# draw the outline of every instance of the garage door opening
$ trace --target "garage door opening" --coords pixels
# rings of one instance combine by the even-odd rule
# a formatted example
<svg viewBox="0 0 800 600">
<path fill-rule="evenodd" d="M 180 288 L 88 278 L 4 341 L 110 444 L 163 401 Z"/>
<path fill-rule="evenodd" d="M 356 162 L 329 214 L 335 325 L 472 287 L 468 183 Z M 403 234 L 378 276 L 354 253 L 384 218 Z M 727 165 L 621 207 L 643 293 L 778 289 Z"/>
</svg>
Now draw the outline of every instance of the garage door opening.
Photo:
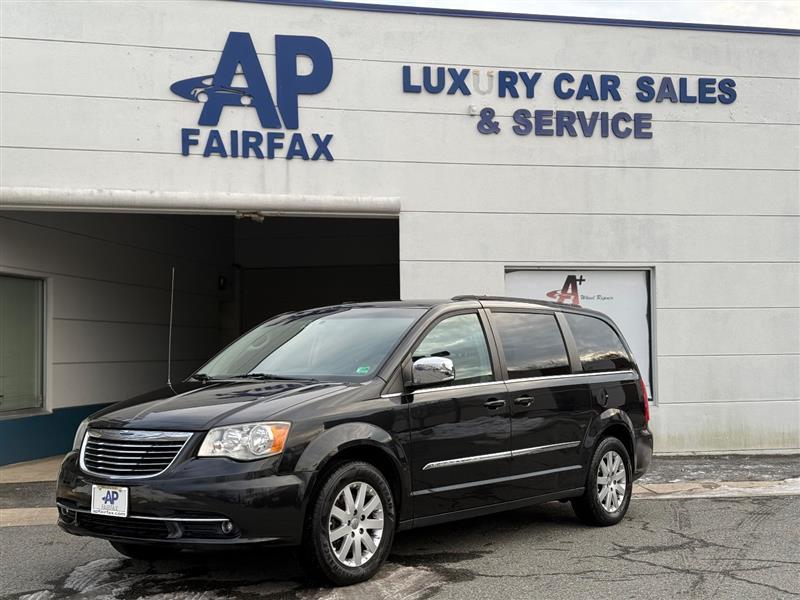
<svg viewBox="0 0 800 600">
<path fill-rule="evenodd" d="M 57 212 L 51 211 L 0 211 L 0 274 L 9 281 L 36 287 L 43 303 L 40 320 L 23 329 L 23 320 L 6 309 L 6 320 L 19 324 L 14 330 L 0 322 L 0 330 L 14 332 L 17 349 L 22 335 L 30 335 L 29 345 L 40 344 L 42 351 L 28 351 L 25 368 L 0 356 L 0 378 L 11 368 L 17 373 L 29 373 L 30 403 L 0 402 L 0 417 L 21 408 L 42 410 L 109 404 L 165 385 L 169 327 L 171 267 L 175 267 L 174 320 L 172 354 L 172 379 L 176 382 L 190 374 L 226 344 L 251 327 L 278 313 L 347 301 L 375 301 L 399 299 L 399 224 L 395 218 L 269 217 L 259 221 L 231 216 Z"/>
<path fill-rule="evenodd" d="M 234 228 L 235 267 L 240 289 L 240 331 L 244 331 L 273 315 L 288 311 L 351 301 L 370 301 L 399 299 L 399 253 L 398 220 L 392 219 L 289 218 L 270 218 L 260 223 L 247 219 L 236 220 Z"/>
</svg>

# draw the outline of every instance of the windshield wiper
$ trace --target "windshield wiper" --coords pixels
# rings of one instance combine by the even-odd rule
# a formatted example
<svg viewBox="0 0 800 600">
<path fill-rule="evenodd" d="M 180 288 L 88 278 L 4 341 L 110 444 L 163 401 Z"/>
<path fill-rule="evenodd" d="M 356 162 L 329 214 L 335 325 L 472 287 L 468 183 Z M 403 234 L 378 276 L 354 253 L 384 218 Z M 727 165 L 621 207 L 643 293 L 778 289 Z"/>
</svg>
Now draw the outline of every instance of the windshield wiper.
<svg viewBox="0 0 800 600">
<path fill-rule="evenodd" d="M 315 379 L 308 377 L 299 377 L 265 373 L 248 373 L 229 377 L 232 379 L 246 379 L 269 380 L 292 380 L 315 381 Z"/>
<path fill-rule="evenodd" d="M 202 383 L 206 383 L 212 379 L 211 377 L 204 373 L 197 373 L 192 375 L 191 375 L 190 379 L 198 381 Z"/>
</svg>

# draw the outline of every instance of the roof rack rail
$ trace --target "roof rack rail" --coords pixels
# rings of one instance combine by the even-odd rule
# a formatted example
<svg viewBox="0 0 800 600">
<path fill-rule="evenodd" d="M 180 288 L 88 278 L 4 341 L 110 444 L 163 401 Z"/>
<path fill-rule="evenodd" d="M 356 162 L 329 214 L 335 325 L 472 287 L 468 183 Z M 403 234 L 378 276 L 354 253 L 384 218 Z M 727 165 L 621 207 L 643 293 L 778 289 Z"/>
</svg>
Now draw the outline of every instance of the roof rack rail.
<svg viewBox="0 0 800 600">
<path fill-rule="evenodd" d="M 477 300 L 502 301 L 519 302 L 534 303 L 538 304 L 545 303 L 551 303 L 548 301 L 528 298 L 512 297 L 489 295 L 458 295 L 451 298 L 452 301 Z"/>
<path fill-rule="evenodd" d="M 590 313 L 603 314 L 596 310 L 577 305 L 561 303 L 549 300 L 491 295 L 458 295 L 452 297 L 450 301 L 464 301 L 468 300 L 479 301 L 500 301 L 533 304 L 541 306 L 547 306 L 554 309 Z"/>
</svg>

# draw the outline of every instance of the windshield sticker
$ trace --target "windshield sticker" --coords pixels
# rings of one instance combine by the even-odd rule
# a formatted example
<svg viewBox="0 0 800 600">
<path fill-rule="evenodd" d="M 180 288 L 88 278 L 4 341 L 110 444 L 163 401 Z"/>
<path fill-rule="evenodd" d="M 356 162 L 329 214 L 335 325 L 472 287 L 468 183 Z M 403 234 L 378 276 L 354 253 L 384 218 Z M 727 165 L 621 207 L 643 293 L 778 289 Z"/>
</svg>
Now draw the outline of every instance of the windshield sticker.
<svg viewBox="0 0 800 600">
<path fill-rule="evenodd" d="M 356 369 L 356 373 L 359 375 L 364 375 L 368 374 L 370 370 L 370 366 L 360 366 Z"/>
</svg>

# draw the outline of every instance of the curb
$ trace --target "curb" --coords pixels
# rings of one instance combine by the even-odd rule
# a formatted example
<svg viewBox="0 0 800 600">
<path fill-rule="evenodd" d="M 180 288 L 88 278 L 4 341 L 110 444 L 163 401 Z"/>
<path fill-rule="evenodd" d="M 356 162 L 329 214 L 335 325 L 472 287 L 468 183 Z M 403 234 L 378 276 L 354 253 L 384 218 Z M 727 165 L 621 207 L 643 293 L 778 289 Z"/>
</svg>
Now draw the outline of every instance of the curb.
<svg viewBox="0 0 800 600">
<path fill-rule="evenodd" d="M 636 498 L 644 499 L 716 498 L 725 497 L 771 496 L 792 495 L 800 495 L 800 477 L 782 480 L 772 481 L 749 481 L 727 482 L 700 481 L 673 483 L 660 483 L 647 484 L 635 483 L 633 493 Z"/>
</svg>

